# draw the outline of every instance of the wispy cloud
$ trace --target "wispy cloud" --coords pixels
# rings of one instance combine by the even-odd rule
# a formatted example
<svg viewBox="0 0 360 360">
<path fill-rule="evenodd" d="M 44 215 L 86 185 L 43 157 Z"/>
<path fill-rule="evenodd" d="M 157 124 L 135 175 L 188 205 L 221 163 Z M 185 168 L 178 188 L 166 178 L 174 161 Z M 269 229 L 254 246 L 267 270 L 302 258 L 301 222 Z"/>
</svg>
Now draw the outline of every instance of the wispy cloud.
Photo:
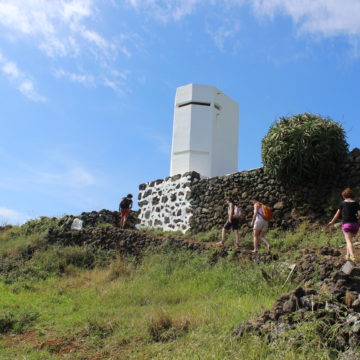
<svg viewBox="0 0 360 360">
<path fill-rule="evenodd" d="M 250 6 L 254 14 L 258 16 L 263 16 L 274 18 L 278 15 L 285 15 L 290 16 L 300 33 L 313 34 L 329 37 L 341 35 L 346 36 L 350 39 L 354 37 L 360 37 L 360 0 L 304 0 L 300 1 L 288 0 L 175 0 L 171 1 L 153 0 L 127 0 L 127 3 L 140 12 L 163 22 L 173 21 L 177 21 L 186 16 L 193 14 L 199 10 L 201 6 L 218 6 L 219 11 L 224 14 L 224 18 L 237 7 Z M 220 24 L 217 30 L 210 32 L 217 46 L 221 49 L 224 44 L 224 39 L 231 36 L 235 28 L 227 28 L 225 20 L 223 24 Z"/>
<path fill-rule="evenodd" d="M 304 0 L 300 1 L 286 0 L 252 0 L 254 13 L 273 17 L 277 14 L 284 14 L 290 16 L 301 32 L 316 34 L 320 34 L 327 37 L 341 35 L 345 35 L 350 37 L 355 36 L 360 36 L 360 2 L 357 0 L 344 0 L 340 1 L 336 0 Z"/>
<path fill-rule="evenodd" d="M 25 96 L 31 100 L 37 102 L 42 102 L 46 101 L 46 98 L 38 93 L 35 89 L 34 84 L 29 75 L 26 74 L 18 68 L 17 64 L 7 59 L 0 53 L 0 70 L 3 75 Z"/>
<path fill-rule="evenodd" d="M 226 22 L 219 26 L 214 29 L 210 28 L 208 29 L 208 33 L 209 33 L 219 50 L 224 51 L 227 40 L 234 38 L 236 35 L 240 30 L 240 23 L 238 22 L 234 22 L 226 21 Z"/>
<path fill-rule="evenodd" d="M 24 214 L 15 210 L 5 207 L 0 207 L 0 226 L 10 224 L 16 225 L 18 224 L 22 224 L 30 219 L 30 216 Z"/>
<path fill-rule="evenodd" d="M 65 56 L 69 54 L 73 55 L 77 53 L 80 46 L 78 42 L 79 35 L 85 38 L 84 34 L 87 30 L 82 24 L 85 19 L 93 15 L 96 10 L 92 0 L 0 0 L 0 24 L 9 31 L 11 31 L 13 36 L 24 36 L 35 39 L 39 48 L 46 52 L 50 56 Z M 97 34 L 93 32 L 94 37 Z"/>
<path fill-rule="evenodd" d="M 197 8 L 197 6 L 205 3 L 210 5 L 216 3 L 216 0 L 173 0 L 169 1 L 153 0 L 125 0 L 138 11 L 144 11 L 158 20 L 163 22 L 167 22 L 171 20 L 175 20 L 177 21 L 188 15 L 194 13 Z"/>
<path fill-rule="evenodd" d="M 24 163 L 18 159 L 13 157 L 10 153 L 0 148 L 0 159 L 2 166 L 15 175 L 11 176 L 2 176 L 0 180 L 0 187 L 7 189 L 24 189 L 24 187 L 34 188 L 36 186 L 44 188 L 48 188 L 60 190 L 65 192 L 75 190 L 80 187 L 84 189 L 93 186 L 98 185 L 99 179 L 94 173 L 94 171 L 88 169 L 88 167 L 71 155 L 62 150 L 50 151 L 38 158 L 37 164 L 32 164 Z"/>
<path fill-rule="evenodd" d="M 121 72 L 110 68 L 107 75 L 100 74 L 96 75 L 82 71 L 76 73 L 67 71 L 63 69 L 58 69 L 53 72 L 53 74 L 57 79 L 63 78 L 75 83 L 81 84 L 85 86 L 92 87 L 103 86 L 111 89 L 118 94 L 123 95 L 124 93 L 123 88 L 129 75 L 128 71 Z"/>
<path fill-rule="evenodd" d="M 33 182 L 55 186 L 59 186 L 75 188 L 80 187 L 85 187 L 93 185 L 96 183 L 95 177 L 87 170 L 85 168 L 78 166 L 80 167 L 74 167 L 69 169 L 64 172 L 55 173 L 49 172 L 36 171 L 34 177 L 32 177 L 32 182 Z"/>
<path fill-rule="evenodd" d="M 72 82 L 78 83 L 89 86 L 94 86 L 95 84 L 95 77 L 91 74 L 83 73 L 79 73 L 69 72 L 63 69 L 59 69 L 54 72 L 54 76 L 57 78 L 65 78 L 71 81 Z"/>
<path fill-rule="evenodd" d="M 99 3 L 93 0 L 0 0 L 0 30 L 4 39 L 10 39 L 13 43 L 24 40 L 38 49 L 48 57 L 55 61 L 60 61 L 65 58 L 70 61 L 65 62 L 73 69 L 64 71 L 55 73 L 56 77 L 61 77 L 87 86 L 91 84 L 92 86 L 112 84 L 111 88 L 120 93 L 119 89 L 125 85 L 113 74 L 113 70 L 117 68 L 114 63 L 120 55 L 128 57 L 132 56 L 131 52 L 125 43 L 130 39 L 124 34 L 119 34 L 114 38 L 107 37 L 101 34 L 95 27 L 100 15 Z M 97 65 L 91 69 L 92 73 L 96 68 L 97 75 L 77 74 L 72 70 L 87 61 Z M 27 96 L 39 100 L 42 98 L 35 96 L 34 86 L 28 81 L 18 88 Z M 102 78 L 108 81 L 98 81 Z"/>
</svg>

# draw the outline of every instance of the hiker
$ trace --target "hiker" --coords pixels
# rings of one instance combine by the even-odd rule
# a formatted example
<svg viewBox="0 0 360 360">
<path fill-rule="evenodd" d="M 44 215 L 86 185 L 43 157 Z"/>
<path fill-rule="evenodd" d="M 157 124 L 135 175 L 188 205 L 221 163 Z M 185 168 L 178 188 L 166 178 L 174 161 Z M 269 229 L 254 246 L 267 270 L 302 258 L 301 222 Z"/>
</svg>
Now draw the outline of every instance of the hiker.
<svg viewBox="0 0 360 360">
<path fill-rule="evenodd" d="M 328 226 L 332 226 L 341 214 L 342 220 L 342 231 L 344 235 L 346 242 L 346 254 L 345 259 L 348 260 L 355 261 L 353 250 L 352 242 L 354 237 L 358 233 L 359 229 L 358 217 L 360 217 L 360 206 L 358 202 L 354 200 L 354 192 L 349 188 L 345 188 L 341 194 L 344 200 L 340 203 L 339 207 L 332 220 L 328 224 Z"/>
<path fill-rule="evenodd" d="M 221 241 L 216 244 L 220 245 L 224 245 L 227 231 L 232 229 L 234 231 L 235 235 L 235 243 L 236 247 L 240 247 L 239 234 L 240 220 L 242 217 L 242 212 L 240 208 L 236 205 L 235 205 L 233 200 L 229 197 L 226 201 L 226 202 L 228 206 L 228 215 L 227 220 L 223 227 L 222 232 L 222 236 Z"/>
<path fill-rule="evenodd" d="M 125 226 L 131 209 L 133 205 L 133 199 L 132 201 L 133 195 L 131 194 L 129 194 L 121 200 L 119 207 L 120 216 L 119 223 L 120 228 L 123 229 Z"/>
<path fill-rule="evenodd" d="M 268 229 L 268 221 L 271 220 L 271 214 L 265 217 L 265 210 L 271 212 L 270 208 L 264 205 L 256 199 L 252 199 L 250 200 L 254 207 L 254 210 L 252 220 L 249 227 L 253 227 L 253 240 L 254 246 L 253 253 L 257 253 L 258 249 L 259 240 L 262 240 L 266 245 L 269 252 L 271 247 L 267 239 L 266 240 L 265 235 Z"/>
</svg>

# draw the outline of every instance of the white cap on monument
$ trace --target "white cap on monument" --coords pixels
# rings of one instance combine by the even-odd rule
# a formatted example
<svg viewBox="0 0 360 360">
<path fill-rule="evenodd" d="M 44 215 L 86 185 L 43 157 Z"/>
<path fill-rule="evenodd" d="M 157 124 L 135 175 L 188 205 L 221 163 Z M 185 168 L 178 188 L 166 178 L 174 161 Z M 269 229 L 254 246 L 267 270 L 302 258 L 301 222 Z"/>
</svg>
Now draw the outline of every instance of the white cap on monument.
<svg viewBox="0 0 360 360">
<path fill-rule="evenodd" d="M 182 174 L 189 171 L 195 171 L 206 177 L 213 177 L 237 172 L 238 154 L 239 105 L 215 87 L 206 85 L 189 84 L 177 88 L 175 102 L 170 175 Z"/>
</svg>

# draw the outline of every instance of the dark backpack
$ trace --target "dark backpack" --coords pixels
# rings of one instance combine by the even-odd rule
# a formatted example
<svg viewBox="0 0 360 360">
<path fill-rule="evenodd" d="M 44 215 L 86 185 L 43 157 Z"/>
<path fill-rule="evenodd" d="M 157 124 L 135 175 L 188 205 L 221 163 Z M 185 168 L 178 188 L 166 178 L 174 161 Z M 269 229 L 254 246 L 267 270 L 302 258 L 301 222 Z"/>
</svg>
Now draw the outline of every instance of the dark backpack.
<svg viewBox="0 0 360 360">
<path fill-rule="evenodd" d="M 123 198 L 121 202 L 120 203 L 120 209 L 127 209 L 129 208 L 131 203 L 132 203 L 132 200 L 131 200 L 127 198 Z"/>
</svg>

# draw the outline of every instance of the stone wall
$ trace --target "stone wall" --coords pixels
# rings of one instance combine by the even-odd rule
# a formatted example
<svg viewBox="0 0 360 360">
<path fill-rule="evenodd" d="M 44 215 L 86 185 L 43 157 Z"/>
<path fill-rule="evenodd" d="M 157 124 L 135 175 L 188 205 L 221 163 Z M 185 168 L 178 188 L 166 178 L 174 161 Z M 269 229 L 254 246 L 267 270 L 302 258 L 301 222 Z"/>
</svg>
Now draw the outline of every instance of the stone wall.
<svg viewBox="0 0 360 360">
<path fill-rule="evenodd" d="M 191 185 L 191 203 L 193 214 L 190 225 L 191 231 L 195 232 L 207 231 L 214 227 L 221 227 L 226 217 L 226 206 L 224 199 L 229 195 L 243 209 L 245 216 L 243 227 L 247 229 L 248 223 L 251 219 L 253 208 L 250 200 L 253 196 L 273 208 L 273 215 L 274 219 L 273 226 L 285 228 L 292 227 L 305 220 L 313 222 L 322 222 L 329 221 L 340 200 L 340 193 L 347 186 L 360 190 L 360 149 L 354 149 L 349 155 L 348 161 L 344 166 L 343 174 L 340 178 L 337 185 L 323 184 L 303 184 L 295 188 L 289 188 L 284 184 L 266 174 L 263 168 L 240 172 L 224 176 L 207 179 L 203 179 L 196 183 Z"/>
<path fill-rule="evenodd" d="M 65 230 L 70 230 L 72 224 L 75 218 L 78 218 L 83 221 L 83 227 L 93 227 L 102 224 L 109 224 L 118 227 L 119 225 L 119 212 L 104 209 L 99 211 L 84 212 L 77 216 L 71 215 L 66 215 L 59 219 L 58 220 L 58 226 Z M 139 222 L 138 217 L 138 211 L 130 211 L 129 217 L 125 227 L 128 229 L 134 229 Z"/>
<path fill-rule="evenodd" d="M 57 228 L 50 228 L 47 233 L 46 240 L 49 244 L 58 244 L 62 246 L 89 246 L 101 248 L 107 250 L 114 250 L 126 255 L 139 256 L 148 248 L 164 249 L 168 248 L 175 249 L 179 249 L 195 251 L 203 251 L 209 248 L 206 243 L 200 243 L 175 237 L 176 236 L 166 237 L 156 236 L 151 233 L 131 230 L 122 230 L 109 225 L 102 227 L 89 227 L 82 230 L 75 230 L 71 231 Z M 223 253 L 227 256 L 227 249 L 222 249 Z"/>
<path fill-rule="evenodd" d="M 290 189 L 284 184 L 266 174 L 263 168 L 240 172 L 219 177 L 200 179 L 199 174 L 193 172 L 147 183 L 140 185 L 139 202 L 141 226 L 160 228 L 167 230 L 175 230 L 190 231 L 194 233 L 210 230 L 215 227 L 220 228 L 226 219 L 226 209 L 225 198 L 230 195 L 243 210 L 246 217 L 242 226 L 246 229 L 252 215 L 251 197 L 256 197 L 261 201 L 273 207 L 274 222 L 272 226 L 285 228 L 294 227 L 297 223 L 307 220 L 314 222 L 327 222 L 341 199 L 339 195 L 342 189 L 349 186 L 360 192 L 360 149 L 354 149 L 350 154 L 337 185 L 323 184 L 303 184 L 299 187 Z"/>
<path fill-rule="evenodd" d="M 190 230 L 190 219 L 192 215 L 192 210 L 190 202 L 191 196 L 191 192 L 190 185 L 195 183 L 200 180 L 200 175 L 195 172 L 189 172 L 182 175 L 177 175 L 160 180 L 153 181 L 139 186 L 139 191 L 138 202 L 140 210 L 139 217 L 141 227 L 158 228 L 169 231 L 174 231 L 179 230 L 185 232 Z"/>
</svg>

